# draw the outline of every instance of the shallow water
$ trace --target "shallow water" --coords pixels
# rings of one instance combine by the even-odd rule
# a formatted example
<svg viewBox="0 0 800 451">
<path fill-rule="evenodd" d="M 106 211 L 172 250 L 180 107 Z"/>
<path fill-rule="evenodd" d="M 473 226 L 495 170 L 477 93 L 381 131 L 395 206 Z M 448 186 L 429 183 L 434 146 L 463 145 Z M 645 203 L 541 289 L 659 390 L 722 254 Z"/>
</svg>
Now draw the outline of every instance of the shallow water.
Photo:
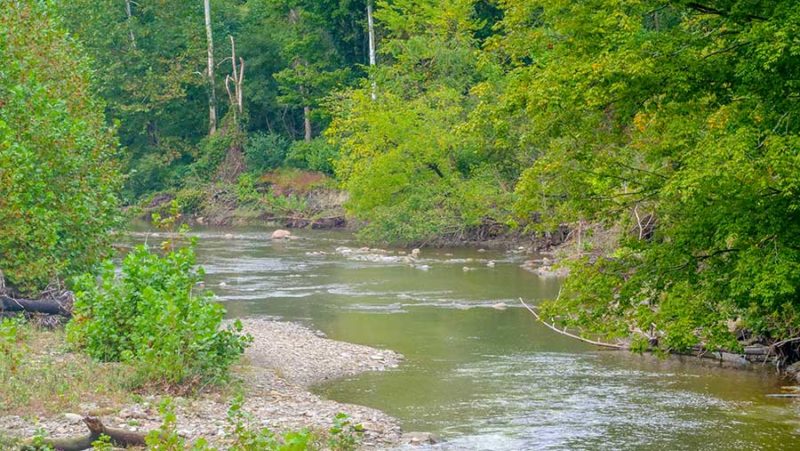
<svg viewBox="0 0 800 451">
<path fill-rule="evenodd" d="M 479 252 L 473 249 L 425 249 L 412 267 L 398 255 L 336 249 L 360 247 L 347 233 L 298 231 L 299 241 L 270 242 L 268 229 L 199 230 L 201 262 L 207 272 L 207 285 L 222 298 L 231 316 L 269 316 L 304 322 L 336 339 L 392 349 L 404 354 L 407 360 L 397 369 L 328 383 L 316 389 L 323 397 L 378 408 L 400 419 L 404 430 L 431 431 L 447 440 L 442 449 L 518 450 L 523 449 L 716 449 L 721 450 L 800 449 L 800 405 L 792 400 L 767 398 L 765 394 L 777 392 L 781 384 L 772 372 L 727 369 L 691 358 L 663 360 L 621 352 L 603 351 L 557 334 L 536 323 L 528 312 L 518 306 L 519 296 L 533 302 L 556 295 L 559 281 L 541 278 L 518 267 L 527 257 L 511 252 Z M 507 305 L 506 310 L 491 308 L 500 302 Z M 486 266 L 489 260 L 497 262 L 493 268 Z"/>
</svg>

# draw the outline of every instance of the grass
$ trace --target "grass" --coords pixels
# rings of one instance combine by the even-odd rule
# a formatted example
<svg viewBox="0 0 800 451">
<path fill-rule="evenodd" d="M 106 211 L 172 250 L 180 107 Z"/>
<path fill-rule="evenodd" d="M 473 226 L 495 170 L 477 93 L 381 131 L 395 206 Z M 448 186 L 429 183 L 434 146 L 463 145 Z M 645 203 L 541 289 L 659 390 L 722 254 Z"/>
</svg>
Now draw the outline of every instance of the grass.
<svg viewBox="0 0 800 451">
<path fill-rule="evenodd" d="M 27 417 L 45 416 L 79 410 L 84 413 L 86 404 L 94 405 L 98 411 L 107 411 L 123 404 L 131 398 L 129 374 L 133 373 L 130 368 L 118 363 L 99 363 L 84 355 L 70 351 L 66 346 L 63 329 L 48 330 L 27 324 L 17 324 L 15 333 L 8 332 L 9 325 L 4 322 L 0 327 L 3 333 L 0 337 L 0 384 L 0 415 L 12 414 Z"/>
</svg>

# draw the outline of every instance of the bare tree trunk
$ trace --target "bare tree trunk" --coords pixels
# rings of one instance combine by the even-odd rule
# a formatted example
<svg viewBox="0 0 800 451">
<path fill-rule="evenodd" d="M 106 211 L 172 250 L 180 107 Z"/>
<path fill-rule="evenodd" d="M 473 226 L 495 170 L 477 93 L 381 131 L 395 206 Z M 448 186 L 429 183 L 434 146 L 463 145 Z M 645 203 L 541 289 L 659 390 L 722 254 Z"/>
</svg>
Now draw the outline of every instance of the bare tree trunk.
<svg viewBox="0 0 800 451">
<path fill-rule="evenodd" d="M 372 1 L 368 0 L 367 3 L 368 35 L 369 41 L 369 63 L 371 68 L 376 67 L 376 52 L 375 37 L 372 7 Z M 374 75 L 371 75 L 371 96 L 372 100 L 376 100 L 377 94 L 377 89 L 376 82 L 374 79 Z"/>
<path fill-rule="evenodd" d="M 131 0 L 125 0 L 125 4 L 128 23 L 129 33 L 132 48 L 135 49 L 137 48 L 135 37 L 131 23 L 132 17 Z"/>
<path fill-rule="evenodd" d="M 209 91 L 209 134 L 212 135 L 216 132 L 217 124 L 216 101 L 214 77 L 214 56 L 213 41 L 211 21 L 211 17 L 210 0 L 204 0 L 205 20 L 205 24 L 207 39 L 207 64 Z"/>
<path fill-rule="evenodd" d="M 245 67 L 243 58 L 239 57 L 239 64 L 237 68 L 237 59 L 235 49 L 235 41 L 232 35 L 229 35 L 231 45 L 232 75 L 227 75 L 225 79 L 225 85 L 226 89 L 234 116 L 234 122 L 238 125 L 240 119 L 243 113 L 243 80 Z M 231 80 L 233 83 L 233 90 L 231 90 L 230 84 Z"/>
<path fill-rule="evenodd" d="M 310 106 L 305 106 L 303 110 L 304 112 L 304 124 L 305 134 L 304 138 L 306 142 L 310 142 L 312 139 L 312 131 L 311 120 L 310 113 L 311 115 L 311 110 Z"/>
</svg>

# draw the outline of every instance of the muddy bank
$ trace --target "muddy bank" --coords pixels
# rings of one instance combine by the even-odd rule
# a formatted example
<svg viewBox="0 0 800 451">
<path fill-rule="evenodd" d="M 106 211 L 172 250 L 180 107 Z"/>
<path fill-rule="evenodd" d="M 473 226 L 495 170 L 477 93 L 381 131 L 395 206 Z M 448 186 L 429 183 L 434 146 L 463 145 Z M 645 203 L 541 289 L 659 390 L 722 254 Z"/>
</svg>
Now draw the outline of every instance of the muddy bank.
<svg viewBox="0 0 800 451">
<path fill-rule="evenodd" d="M 350 415 L 354 424 L 361 424 L 364 428 L 362 447 L 366 449 L 384 448 L 400 442 L 401 430 L 396 420 L 377 410 L 323 399 L 308 390 L 311 385 L 327 380 L 368 371 L 383 371 L 397 366 L 403 357 L 394 352 L 327 339 L 321 334 L 297 324 L 260 319 L 244 319 L 245 331 L 253 335 L 254 341 L 234 373 L 241 384 L 245 394 L 244 410 L 250 414 L 256 427 L 267 427 L 278 433 L 289 430 L 303 428 L 326 432 L 337 412 L 343 412 Z M 161 422 L 158 412 L 158 396 L 144 396 L 137 402 L 124 405 L 102 406 L 88 400 L 75 407 L 74 411 L 47 418 L 25 418 L 14 415 L 0 416 L 0 434 L 19 437 L 31 437 L 39 427 L 52 437 L 82 435 L 86 429 L 80 419 L 84 414 L 98 415 L 106 426 L 135 431 L 147 431 L 158 427 Z M 175 398 L 178 432 L 190 441 L 204 436 L 210 443 L 223 445 L 226 432 L 226 415 L 230 401 L 229 397 L 213 393 L 189 398 Z"/>
</svg>

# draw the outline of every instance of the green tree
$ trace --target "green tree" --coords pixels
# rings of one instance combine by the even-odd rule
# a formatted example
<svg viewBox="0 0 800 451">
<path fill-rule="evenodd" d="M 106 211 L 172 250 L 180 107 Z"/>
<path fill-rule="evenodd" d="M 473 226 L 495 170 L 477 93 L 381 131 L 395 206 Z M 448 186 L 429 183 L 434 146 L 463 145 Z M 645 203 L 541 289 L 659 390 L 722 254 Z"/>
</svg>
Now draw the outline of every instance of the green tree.
<svg viewBox="0 0 800 451">
<path fill-rule="evenodd" d="M 441 2 L 422 0 L 405 0 L 388 3 L 379 1 L 375 16 L 385 33 L 380 49 L 384 63 L 374 70 L 374 79 L 378 87 L 376 99 L 372 98 L 373 87 L 369 81 L 330 102 L 335 116 L 327 135 L 343 149 L 335 169 L 352 197 L 347 207 L 356 217 L 369 222 L 363 234 L 374 239 L 399 242 L 424 242 L 441 237 L 463 237 L 485 225 L 493 225 L 506 219 L 509 193 L 500 183 L 498 169 L 487 164 L 466 121 L 477 100 L 470 90 L 483 77 L 478 66 L 478 44 L 474 33 L 479 27 L 473 2 L 461 0 Z"/>
<path fill-rule="evenodd" d="M 797 189 L 800 180 L 797 124 L 800 45 L 794 38 L 800 25 L 800 7 L 793 1 L 728 1 L 690 2 L 593 0 L 584 2 L 556 1 L 503 1 L 505 13 L 500 33 L 487 42 L 487 60 L 501 75 L 482 88 L 487 94 L 477 126 L 494 139 L 497 150 L 510 156 L 524 169 L 517 187 L 517 211 L 522 219 L 541 214 L 544 227 L 586 220 L 622 229 L 621 247 L 606 259 L 576 261 L 560 299 L 545 306 L 547 314 L 586 331 L 668 349 L 735 347 L 736 327 L 775 340 L 797 335 L 800 279 L 800 230 Z"/>
<path fill-rule="evenodd" d="M 117 151 L 117 144 L 113 131 L 106 125 L 103 114 L 104 105 L 92 91 L 90 64 L 80 46 L 70 39 L 55 16 L 48 2 L 22 1 L 5 2 L 0 11 L 0 60 L 4 61 L 0 75 L 0 224 L 0 268 L 12 286 L 23 292 L 35 291 L 54 281 L 86 270 L 108 253 L 110 234 L 117 212 L 116 192 L 120 175 L 111 161 Z"/>
</svg>

